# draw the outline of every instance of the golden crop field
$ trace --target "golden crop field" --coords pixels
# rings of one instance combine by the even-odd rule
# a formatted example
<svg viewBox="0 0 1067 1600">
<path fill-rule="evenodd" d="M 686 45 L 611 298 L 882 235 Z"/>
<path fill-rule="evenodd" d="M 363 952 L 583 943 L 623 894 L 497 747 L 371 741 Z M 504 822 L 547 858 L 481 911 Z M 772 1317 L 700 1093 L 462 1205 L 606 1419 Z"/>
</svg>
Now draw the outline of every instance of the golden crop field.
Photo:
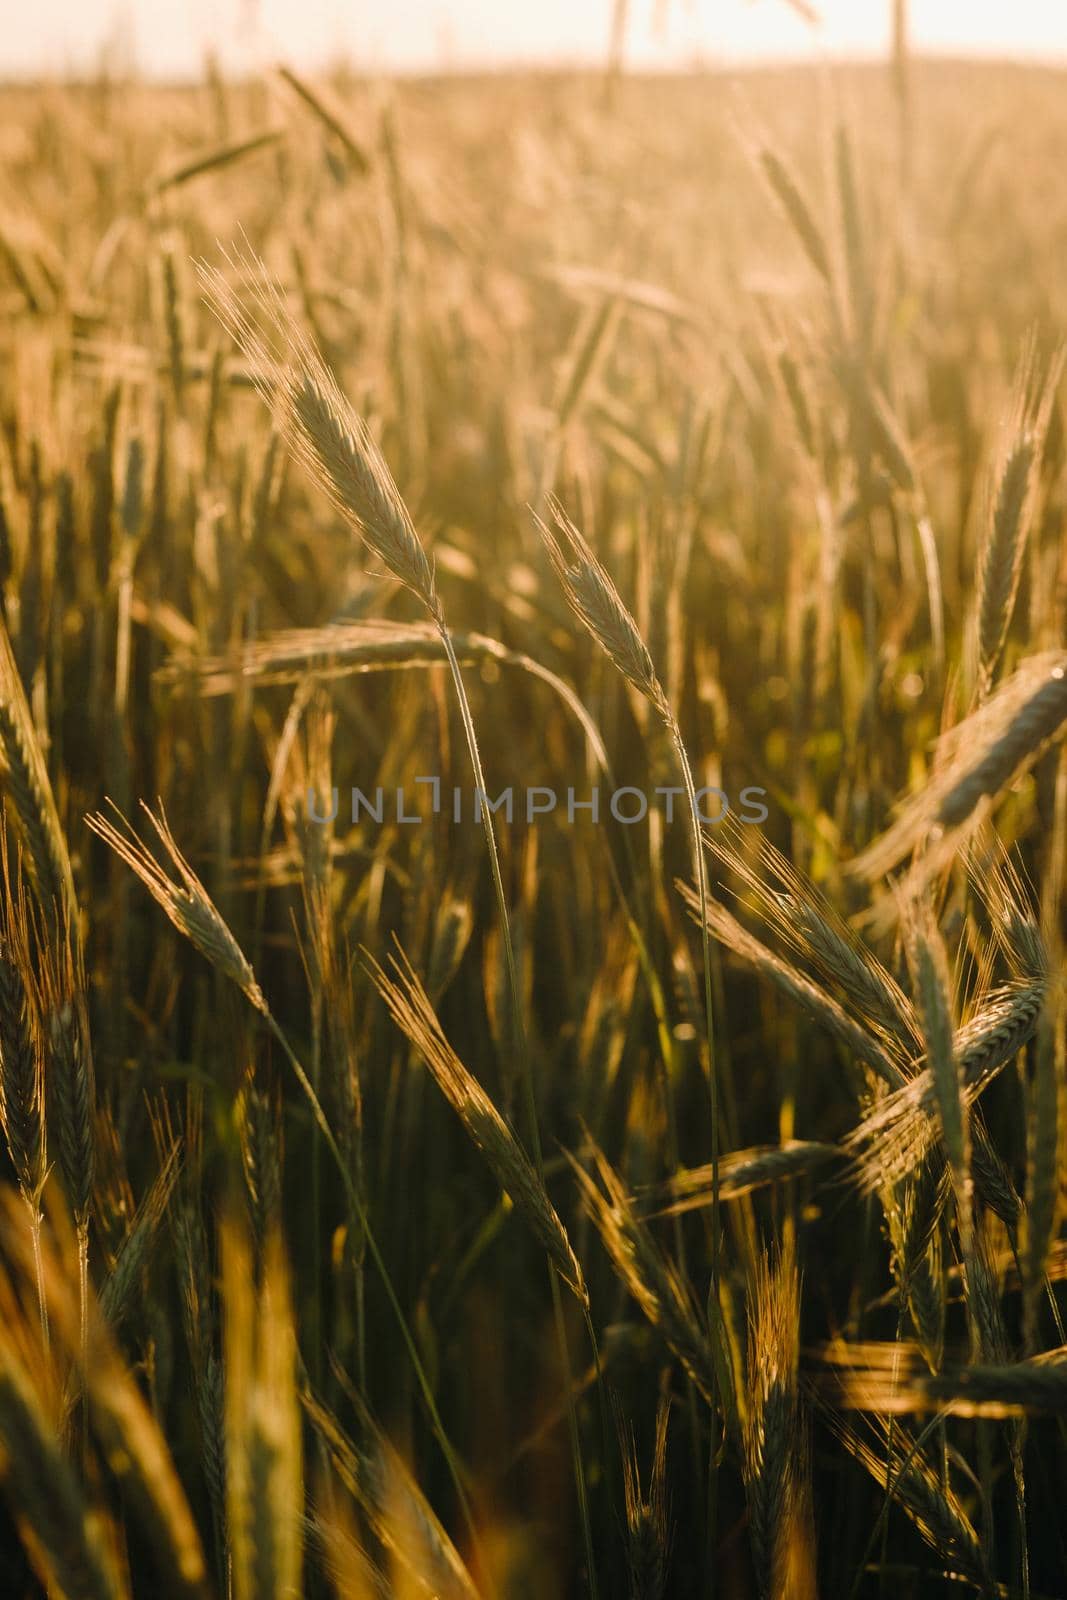
<svg viewBox="0 0 1067 1600">
<path fill-rule="evenodd" d="M 887 66 L 634 79 L 560 73 L 375 83 L 341 71 L 169 88 L 120 76 L 0 89 L 0 757 L 7 839 L 0 868 L 0 1596 L 207 1600 L 624 1600 L 1067 1595 L 1064 887 L 1067 880 L 1067 450 L 1064 405 L 1067 95 L 1056 71 L 901 60 Z"/>
</svg>

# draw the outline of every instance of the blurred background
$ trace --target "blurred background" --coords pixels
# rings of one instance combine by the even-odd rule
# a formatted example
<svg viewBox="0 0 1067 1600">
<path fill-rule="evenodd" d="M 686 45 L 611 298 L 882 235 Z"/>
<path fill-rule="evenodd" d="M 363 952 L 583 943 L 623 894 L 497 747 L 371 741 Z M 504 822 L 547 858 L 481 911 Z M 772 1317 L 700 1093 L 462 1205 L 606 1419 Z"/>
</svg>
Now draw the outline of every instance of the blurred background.
<svg viewBox="0 0 1067 1600">
<path fill-rule="evenodd" d="M 586 0 L 543 0 L 537 5 L 496 4 L 493 0 L 395 0 L 386 8 L 361 0 L 141 0 L 42 1 L 23 12 L 0 40 L 0 73 L 6 76 L 87 70 L 105 53 L 118 51 L 142 72 L 163 77 L 195 75 L 209 49 L 228 71 L 251 70 L 278 56 L 305 68 L 347 58 L 353 66 L 401 73 L 557 63 L 588 65 L 598 62 L 623 32 L 626 59 L 636 68 L 669 70 L 703 65 L 884 55 L 891 45 L 894 0 Z M 974 0 L 918 0 L 908 8 L 912 45 L 923 53 L 1057 60 L 1067 59 L 1067 8 L 1047 0 Z"/>
</svg>

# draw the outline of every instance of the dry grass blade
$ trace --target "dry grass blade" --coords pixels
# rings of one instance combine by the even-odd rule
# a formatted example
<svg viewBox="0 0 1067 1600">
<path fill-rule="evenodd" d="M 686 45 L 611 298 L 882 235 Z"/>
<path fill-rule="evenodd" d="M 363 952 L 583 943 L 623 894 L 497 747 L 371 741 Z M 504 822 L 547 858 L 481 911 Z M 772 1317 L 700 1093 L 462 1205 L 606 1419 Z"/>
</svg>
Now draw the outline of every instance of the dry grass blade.
<svg viewBox="0 0 1067 1600">
<path fill-rule="evenodd" d="M 368 971 L 398 1026 L 425 1061 L 439 1087 L 460 1118 L 468 1134 L 483 1155 L 494 1176 L 545 1249 L 558 1274 L 583 1306 L 588 1307 L 588 1295 L 581 1267 L 575 1255 L 566 1230 L 529 1158 L 482 1087 L 463 1065 L 445 1037 L 429 997 L 399 945 L 397 955 L 391 957 L 392 978 L 375 962 L 368 960 Z"/>
<path fill-rule="evenodd" d="M 577 329 L 571 350 L 562 372 L 558 392 L 553 404 L 559 430 L 564 431 L 579 410 L 600 366 L 605 359 L 620 318 L 621 302 L 617 296 L 607 295 L 598 306 L 592 308 Z"/>
</svg>

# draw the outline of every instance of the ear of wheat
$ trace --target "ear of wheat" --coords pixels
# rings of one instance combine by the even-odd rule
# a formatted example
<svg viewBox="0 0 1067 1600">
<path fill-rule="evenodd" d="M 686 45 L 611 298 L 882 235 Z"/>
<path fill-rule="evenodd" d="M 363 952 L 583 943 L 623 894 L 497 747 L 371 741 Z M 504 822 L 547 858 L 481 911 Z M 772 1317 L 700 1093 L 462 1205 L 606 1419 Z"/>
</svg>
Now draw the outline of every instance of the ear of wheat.
<svg viewBox="0 0 1067 1600">
<path fill-rule="evenodd" d="M 373 961 L 367 967 L 394 1020 L 425 1061 L 437 1083 L 500 1183 L 545 1249 L 555 1269 L 583 1306 L 588 1306 L 588 1294 L 581 1269 L 565 1229 L 535 1169 L 488 1095 L 459 1059 L 445 1037 L 428 996 L 401 948 L 391 959 L 392 977 Z"/>
<path fill-rule="evenodd" d="M 355 528 L 384 567 L 437 615 L 439 608 L 432 566 L 382 455 L 364 420 L 356 415 L 322 357 L 288 311 L 264 264 L 241 252 L 225 259 L 232 270 L 244 269 L 252 280 L 257 308 L 282 343 L 283 353 L 275 356 L 221 270 L 202 261 L 198 267 L 202 289 L 217 318 L 249 360 L 256 385 L 274 410 L 277 428 L 313 481 L 321 483 L 338 513 Z"/>
</svg>

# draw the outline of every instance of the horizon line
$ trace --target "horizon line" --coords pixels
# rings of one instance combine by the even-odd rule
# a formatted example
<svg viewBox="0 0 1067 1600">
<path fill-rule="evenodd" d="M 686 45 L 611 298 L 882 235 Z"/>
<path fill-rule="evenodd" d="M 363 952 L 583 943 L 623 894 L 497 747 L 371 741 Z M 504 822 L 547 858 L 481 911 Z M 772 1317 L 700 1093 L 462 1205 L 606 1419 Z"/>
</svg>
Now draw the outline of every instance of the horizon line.
<svg viewBox="0 0 1067 1600">
<path fill-rule="evenodd" d="M 506 58 L 493 61 L 475 57 L 422 65 L 361 65 L 342 50 L 313 63 L 301 63 L 301 72 L 317 76 L 346 72 L 360 80 L 434 81 L 451 79 L 565 76 L 603 76 L 608 69 L 606 60 L 592 57 L 542 56 Z M 817 71 L 828 68 L 892 67 L 892 57 L 883 50 L 837 52 L 831 48 L 817 52 L 776 56 L 702 52 L 679 62 L 622 64 L 619 77 L 636 81 L 705 76 L 736 72 Z M 75 87 L 91 83 L 112 72 L 115 79 L 177 89 L 201 86 L 211 61 L 219 62 L 219 54 L 206 47 L 199 72 L 173 71 L 134 61 L 113 65 L 105 59 L 71 66 L 0 68 L 0 88 L 32 87 L 44 83 Z M 914 65 L 1001 67 L 1061 71 L 1067 68 L 1067 50 L 1056 52 L 981 50 L 964 51 L 933 46 L 911 51 L 908 61 Z M 259 66 L 228 66 L 223 58 L 220 68 L 229 81 L 251 81 L 288 62 L 283 54 Z"/>
</svg>

